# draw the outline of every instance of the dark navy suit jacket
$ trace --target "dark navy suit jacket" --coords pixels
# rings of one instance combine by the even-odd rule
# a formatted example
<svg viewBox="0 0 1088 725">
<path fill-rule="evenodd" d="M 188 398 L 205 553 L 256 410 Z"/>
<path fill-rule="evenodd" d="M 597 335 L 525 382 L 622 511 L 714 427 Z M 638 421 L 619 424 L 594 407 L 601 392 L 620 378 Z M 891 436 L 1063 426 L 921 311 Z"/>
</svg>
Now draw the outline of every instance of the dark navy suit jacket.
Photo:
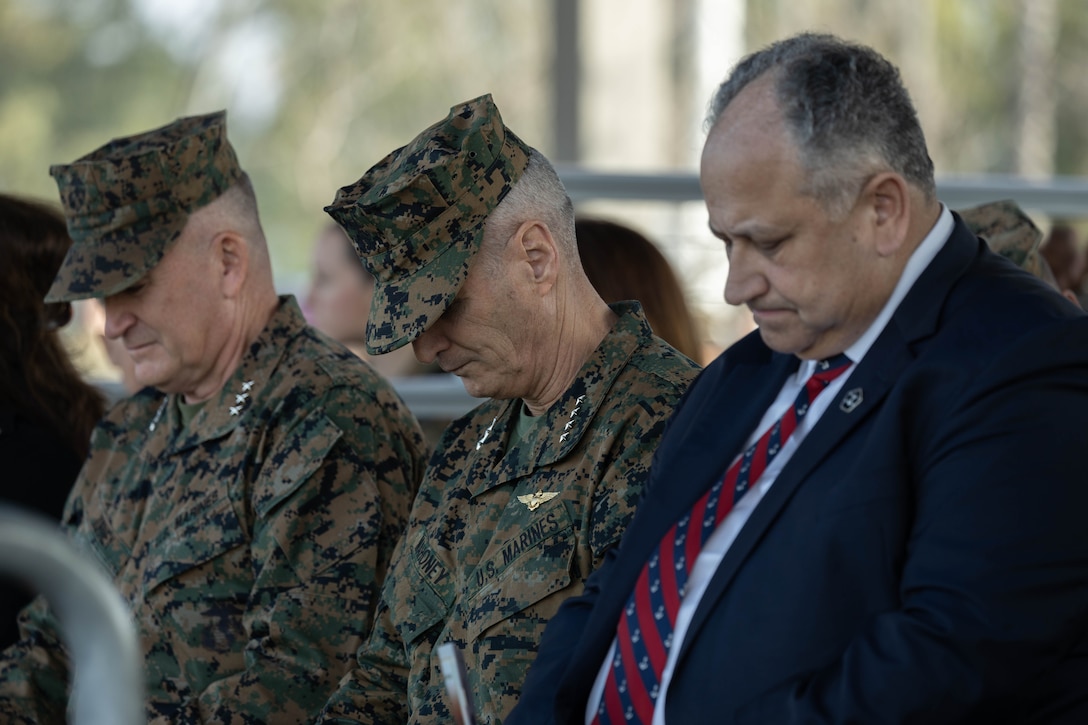
<svg viewBox="0 0 1088 725">
<path fill-rule="evenodd" d="M 953 235 L 915 284 L 877 340 L 759 504 L 720 564 L 686 634 L 665 704 L 670 725 L 709 723 L 1088 723 L 1088 318 L 1052 290 L 987 249 L 957 218 Z M 756 332 L 734 345 L 704 371 L 681 402 L 656 454 L 646 495 L 620 546 L 588 581 L 584 594 L 567 602 L 550 622 L 518 705 L 506 724 L 537 722 L 582 723 L 589 690 L 612 640 L 621 610 L 645 561 L 668 529 L 722 473 L 800 361 L 767 349 Z M 839 400 L 859 390 L 862 402 L 849 412 Z"/>
</svg>

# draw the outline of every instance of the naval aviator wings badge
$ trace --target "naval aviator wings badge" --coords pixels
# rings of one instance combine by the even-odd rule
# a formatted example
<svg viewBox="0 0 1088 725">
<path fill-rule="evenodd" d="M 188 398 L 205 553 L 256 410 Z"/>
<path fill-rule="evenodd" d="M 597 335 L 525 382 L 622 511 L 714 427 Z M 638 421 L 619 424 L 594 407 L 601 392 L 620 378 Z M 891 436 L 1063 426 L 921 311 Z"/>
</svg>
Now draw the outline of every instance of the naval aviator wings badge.
<svg viewBox="0 0 1088 725">
<path fill-rule="evenodd" d="M 520 495 L 517 497 L 519 501 L 526 505 L 529 511 L 534 511 L 542 504 L 558 496 L 558 492 L 544 492 L 538 489 L 535 493 L 527 495 Z"/>
</svg>

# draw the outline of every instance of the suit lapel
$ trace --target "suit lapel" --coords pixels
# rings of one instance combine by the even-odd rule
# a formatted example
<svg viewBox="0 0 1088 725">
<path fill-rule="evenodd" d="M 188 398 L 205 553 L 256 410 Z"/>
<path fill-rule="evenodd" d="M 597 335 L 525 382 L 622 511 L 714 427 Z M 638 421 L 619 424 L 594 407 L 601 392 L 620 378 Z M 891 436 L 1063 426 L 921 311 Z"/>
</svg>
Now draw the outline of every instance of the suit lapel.
<svg viewBox="0 0 1088 725">
<path fill-rule="evenodd" d="M 744 348 L 738 356 L 735 348 L 707 367 L 688 391 L 678 412 L 670 421 L 665 440 L 675 443 L 662 446 L 654 460 L 651 482 L 621 542 L 611 579 L 622 584 L 603 588 L 597 612 L 608 612 L 606 618 L 611 619 L 622 607 L 643 566 L 666 533 L 681 516 L 687 513 L 731 460 L 776 394 L 782 382 L 799 363 L 793 356 L 773 355 L 754 334 L 733 347 Z"/>
<path fill-rule="evenodd" d="M 717 479 L 736 455 L 740 453 L 745 442 L 777 395 L 786 378 L 797 369 L 799 361 L 790 355 L 775 355 L 760 363 L 739 364 L 720 385 L 715 385 L 699 403 L 700 409 L 696 414 L 687 418 L 682 445 L 663 463 L 667 468 L 656 477 L 653 498 L 667 509 L 665 518 L 670 524 L 689 511 L 711 483 Z"/>
<path fill-rule="evenodd" d="M 875 411 L 894 383 L 899 373 L 913 357 L 898 331 L 889 327 L 850 376 L 836 398 L 804 440 L 755 509 L 727 551 L 703 596 L 690 624 L 679 655 L 683 657 L 694 636 L 713 613 L 717 601 L 725 594 L 738 571 L 809 475 L 832 450 Z M 860 403 L 850 405 L 860 395 Z"/>
<path fill-rule="evenodd" d="M 949 240 L 912 287 L 881 334 L 848 379 L 836 399 L 807 436 L 755 509 L 726 553 L 702 598 L 686 633 L 680 654 L 681 659 L 700 629 L 712 615 L 717 601 L 724 595 L 740 568 L 808 476 L 826 456 L 875 412 L 906 366 L 915 358 L 914 345 L 932 335 L 937 329 L 940 311 L 955 279 L 964 273 L 978 251 L 978 240 L 956 216 L 956 225 Z M 853 403 L 860 393 L 861 402 Z"/>
<path fill-rule="evenodd" d="M 737 345 L 721 359 L 712 364 L 692 386 L 681 410 L 671 421 L 666 440 L 678 442 L 675 448 L 661 451 L 664 455 L 655 459 L 651 485 L 623 539 L 610 577 L 602 588 L 592 614 L 593 620 L 585 630 L 587 651 L 605 653 L 612 640 L 619 615 L 644 565 L 665 535 L 679 518 L 689 512 L 696 501 L 723 472 L 776 396 L 784 380 L 797 368 L 799 361 L 794 356 L 774 354 L 763 345 L 757 332 Z"/>
</svg>

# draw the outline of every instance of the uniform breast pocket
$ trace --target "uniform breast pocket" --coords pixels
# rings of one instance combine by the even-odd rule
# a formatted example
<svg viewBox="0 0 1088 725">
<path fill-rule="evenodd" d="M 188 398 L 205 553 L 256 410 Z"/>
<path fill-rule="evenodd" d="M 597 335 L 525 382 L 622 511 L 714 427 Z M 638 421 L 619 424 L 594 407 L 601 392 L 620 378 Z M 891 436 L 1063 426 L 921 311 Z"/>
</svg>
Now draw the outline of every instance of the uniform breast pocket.
<svg viewBox="0 0 1088 725">
<path fill-rule="evenodd" d="M 572 586 L 571 569 L 575 551 L 575 533 L 573 523 L 563 502 L 557 501 L 539 509 L 519 522 L 506 522 L 496 530 L 508 533 L 495 538 L 488 557 L 481 561 L 471 582 L 476 588 L 466 607 L 466 633 L 470 641 L 486 635 L 491 628 L 514 617 L 529 617 L 542 626 L 554 612 L 561 598 L 552 596 Z M 519 514 L 529 514 L 523 509 Z"/>
<path fill-rule="evenodd" d="M 236 571 L 246 567 L 246 556 L 238 557 L 214 567 L 210 563 L 245 544 L 245 535 L 230 500 L 224 497 L 213 497 L 202 500 L 182 511 L 169 522 L 163 522 L 162 530 L 149 541 L 144 553 L 143 582 L 145 591 L 149 593 L 166 582 L 205 566 L 210 572 L 204 584 L 211 586 L 218 581 L 220 586 L 228 579 L 248 579 L 251 575 L 246 569 L 245 576 L 239 577 Z"/>
<path fill-rule="evenodd" d="M 406 555 L 410 557 L 406 575 L 388 579 L 386 586 L 392 588 L 393 595 L 391 601 L 398 603 L 391 615 L 402 641 L 410 644 L 437 624 L 445 621 L 452 605 L 454 594 L 454 588 L 450 571 L 443 557 L 432 548 L 430 536 L 424 531 L 406 549 Z"/>
</svg>

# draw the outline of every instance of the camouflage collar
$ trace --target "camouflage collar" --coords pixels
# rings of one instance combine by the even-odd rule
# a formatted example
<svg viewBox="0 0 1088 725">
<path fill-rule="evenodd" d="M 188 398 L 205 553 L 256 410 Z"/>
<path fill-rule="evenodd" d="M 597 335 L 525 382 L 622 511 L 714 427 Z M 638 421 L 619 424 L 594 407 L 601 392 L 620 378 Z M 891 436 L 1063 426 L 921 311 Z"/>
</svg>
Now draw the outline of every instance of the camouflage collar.
<svg viewBox="0 0 1088 725">
<path fill-rule="evenodd" d="M 262 398 L 265 390 L 287 347 L 286 342 L 304 330 L 306 323 L 294 296 L 280 296 L 280 304 L 267 325 L 257 338 L 251 343 L 238 368 L 217 395 L 208 400 L 203 409 L 193 418 L 192 423 L 182 434 L 172 447 L 172 452 L 180 451 L 226 435 L 245 420 L 252 426 L 261 424 L 250 420 L 254 401 Z M 178 423 L 176 406 L 171 404 L 166 407 L 171 417 L 171 429 L 175 429 Z"/>
<path fill-rule="evenodd" d="M 477 465 L 490 465 L 491 470 L 480 477 L 473 495 L 478 495 L 493 487 L 563 459 L 575 448 L 590 429 L 600 406 L 606 399 L 614 381 L 638 348 L 649 340 L 653 333 L 638 302 L 622 302 L 609 305 L 618 316 L 616 323 L 581 369 L 572 385 L 526 433 L 524 438 L 503 455 L 512 429 L 516 422 L 522 400 L 492 400 L 479 407 L 474 417 L 481 422 L 476 448 Z"/>
</svg>

